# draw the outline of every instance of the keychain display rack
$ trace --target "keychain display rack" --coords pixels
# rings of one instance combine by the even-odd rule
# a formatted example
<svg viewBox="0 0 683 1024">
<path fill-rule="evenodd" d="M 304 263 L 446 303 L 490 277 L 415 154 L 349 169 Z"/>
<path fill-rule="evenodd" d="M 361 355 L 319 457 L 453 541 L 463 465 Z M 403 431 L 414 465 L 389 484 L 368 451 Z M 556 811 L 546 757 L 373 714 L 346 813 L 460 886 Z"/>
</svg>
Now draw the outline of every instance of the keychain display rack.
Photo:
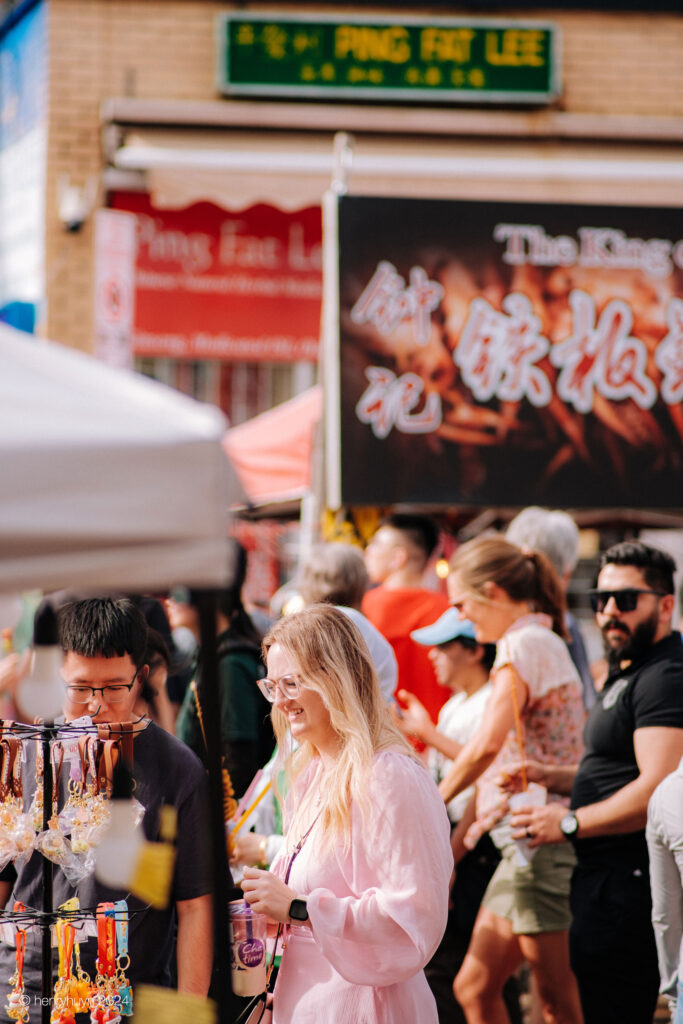
<svg viewBox="0 0 683 1024">
<path fill-rule="evenodd" d="M 198 689 L 204 713 L 207 756 L 209 803 L 209 835 L 213 873 L 212 886 L 214 967 L 212 983 L 212 991 L 218 1024 L 233 1024 L 235 1012 L 231 981 L 228 912 L 230 900 L 242 895 L 234 888 L 229 870 L 225 838 L 224 799 L 220 730 L 219 674 L 216 641 L 216 590 L 209 587 L 193 589 L 190 597 L 198 609 L 202 671 Z M 42 831 L 49 829 L 53 784 L 51 749 L 66 727 L 74 737 L 80 732 L 85 735 L 90 731 L 46 721 L 35 725 L 0 722 L 0 739 L 14 739 L 24 743 L 29 740 L 38 741 L 42 752 L 43 769 L 42 788 Z M 43 856 L 42 873 L 42 907 L 30 910 L 42 933 L 42 989 L 41 1024 L 49 1024 L 53 992 L 51 926 L 59 915 L 53 908 L 53 863 Z M 125 749 L 126 735 L 117 736 L 116 727 L 110 726 L 109 739 L 119 739 Z M 11 910 L 0 914 L 0 924 L 12 914 Z M 92 915 L 96 907 L 80 913 Z"/>
<path fill-rule="evenodd" d="M 0 786 L 3 801 L 8 798 L 25 813 L 22 769 L 24 744 L 36 741 L 43 769 L 37 773 L 37 784 L 34 796 L 34 812 L 42 806 L 42 835 L 54 834 L 57 843 L 65 841 L 56 828 L 54 803 L 56 786 L 53 755 L 56 748 L 71 744 L 91 756 L 91 772 L 96 772 L 98 787 L 104 787 L 110 796 L 113 779 L 113 767 L 118 756 L 125 757 L 131 765 L 133 735 L 129 724 L 100 726 L 45 722 L 29 725 L 18 722 L 2 721 L 0 725 L 0 747 L 3 757 L 0 773 Z M 42 858 L 42 908 L 28 908 L 20 905 L 16 908 L 0 911 L 0 925 L 9 926 L 16 934 L 18 951 L 26 939 L 26 930 L 29 926 L 39 928 L 41 935 L 41 1024 L 49 1024 L 54 1005 L 55 987 L 53 977 L 52 930 L 64 924 L 73 926 L 84 921 L 98 921 L 102 916 L 106 917 L 105 927 L 121 928 L 125 913 L 113 904 L 102 904 L 97 907 L 54 908 L 54 862 L 36 844 L 32 855 L 40 854 Z M 29 1019 L 18 1004 L 10 1012 L 13 1019 L 24 1021 Z M 144 913 L 125 909 L 126 934 L 129 913 Z M 94 739 L 98 749 L 93 756 Z M 21 748 L 21 762 L 16 763 Z M 102 1012 L 99 1019 L 107 1020 Z"/>
</svg>

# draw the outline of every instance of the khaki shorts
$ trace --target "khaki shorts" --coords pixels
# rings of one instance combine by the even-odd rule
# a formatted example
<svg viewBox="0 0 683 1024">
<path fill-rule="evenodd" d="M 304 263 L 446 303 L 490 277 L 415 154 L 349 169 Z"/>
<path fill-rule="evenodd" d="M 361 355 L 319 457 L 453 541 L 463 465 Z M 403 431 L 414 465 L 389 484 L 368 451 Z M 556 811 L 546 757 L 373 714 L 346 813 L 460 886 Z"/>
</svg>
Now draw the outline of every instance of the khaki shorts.
<svg viewBox="0 0 683 1024">
<path fill-rule="evenodd" d="M 513 842 L 502 850 L 502 859 L 491 880 L 481 905 L 494 914 L 510 921 L 515 934 L 535 934 L 567 930 L 571 923 L 569 900 L 571 875 L 576 862 L 574 851 L 569 843 L 539 847 L 529 865 L 522 867 L 517 867 L 515 846 Z"/>
</svg>

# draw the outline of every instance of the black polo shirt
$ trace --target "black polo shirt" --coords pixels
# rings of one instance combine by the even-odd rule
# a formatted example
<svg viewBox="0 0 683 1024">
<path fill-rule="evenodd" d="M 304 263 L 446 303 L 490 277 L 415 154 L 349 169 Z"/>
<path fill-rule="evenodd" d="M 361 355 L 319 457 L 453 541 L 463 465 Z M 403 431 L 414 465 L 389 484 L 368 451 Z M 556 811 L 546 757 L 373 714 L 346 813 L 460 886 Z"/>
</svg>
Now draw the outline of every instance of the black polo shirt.
<svg viewBox="0 0 683 1024">
<path fill-rule="evenodd" d="M 673 632 L 653 646 L 648 654 L 623 671 L 617 670 L 610 675 L 589 714 L 584 731 L 585 751 L 572 790 L 571 807 L 575 809 L 604 800 L 637 778 L 639 774 L 634 748 L 633 735 L 636 729 L 647 727 L 670 727 L 683 729 L 683 645 L 680 632 Z M 630 833 L 575 840 L 576 851 L 580 861 L 592 858 L 615 857 L 623 862 L 627 859 L 637 865 L 647 864 L 647 851 L 644 830 Z"/>
</svg>

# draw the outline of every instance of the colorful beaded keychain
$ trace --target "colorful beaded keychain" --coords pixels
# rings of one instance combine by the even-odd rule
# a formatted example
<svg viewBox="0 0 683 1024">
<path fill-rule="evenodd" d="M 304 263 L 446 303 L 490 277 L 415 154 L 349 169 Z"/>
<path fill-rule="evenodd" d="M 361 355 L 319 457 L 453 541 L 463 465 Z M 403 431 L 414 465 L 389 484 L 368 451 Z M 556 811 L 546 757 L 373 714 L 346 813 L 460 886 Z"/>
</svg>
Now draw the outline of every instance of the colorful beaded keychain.
<svg viewBox="0 0 683 1024">
<path fill-rule="evenodd" d="M 29 1017 L 28 1007 L 24 993 L 23 969 L 26 943 L 26 930 L 21 928 L 17 927 L 16 938 L 16 969 L 10 980 L 11 990 L 7 998 L 6 1011 L 8 1017 L 12 1020 L 28 1023 Z M 19 902 L 15 902 L 13 909 L 15 913 L 25 911 L 25 906 Z"/>
</svg>

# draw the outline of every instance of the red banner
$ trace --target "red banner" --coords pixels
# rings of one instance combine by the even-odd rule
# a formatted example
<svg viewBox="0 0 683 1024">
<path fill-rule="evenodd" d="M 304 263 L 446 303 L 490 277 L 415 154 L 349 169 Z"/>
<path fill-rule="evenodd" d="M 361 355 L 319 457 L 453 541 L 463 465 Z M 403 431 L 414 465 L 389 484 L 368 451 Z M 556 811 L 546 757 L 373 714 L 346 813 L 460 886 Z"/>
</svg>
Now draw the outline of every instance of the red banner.
<svg viewBox="0 0 683 1024">
<path fill-rule="evenodd" d="M 260 204 L 239 213 L 230 213 L 208 202 L 197 203 L 183 210 L 160 210 L 153 207 L 147 194 L 117 192 L 112 195 L 112 207 L 134 213 L 138 220 L 135 274 L 134 354 L 141 356 L 252 362 L 317 361 L 322 283 L 321 262 L 321 211 L 317 206 L 291 213 Z"/>
</svg>

